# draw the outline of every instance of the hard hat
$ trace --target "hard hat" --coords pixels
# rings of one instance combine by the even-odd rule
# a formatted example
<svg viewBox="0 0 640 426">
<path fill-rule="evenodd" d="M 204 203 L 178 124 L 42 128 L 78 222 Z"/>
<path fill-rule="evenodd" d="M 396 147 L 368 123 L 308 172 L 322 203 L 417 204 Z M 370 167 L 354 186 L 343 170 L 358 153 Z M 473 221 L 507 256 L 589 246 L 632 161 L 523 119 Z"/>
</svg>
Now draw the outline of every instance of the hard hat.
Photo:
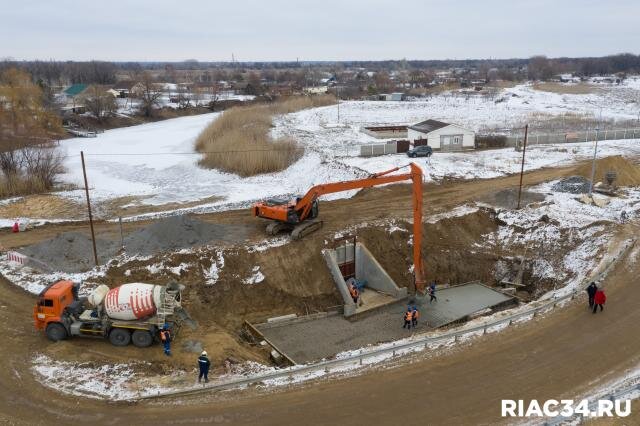
<svg viewBox="0 0 640 426">
<path fill-rule="evenodd" d="M 206 351 L 202 351 L 201 356 L 207 356 L 207 352 Z"/>
</svg>

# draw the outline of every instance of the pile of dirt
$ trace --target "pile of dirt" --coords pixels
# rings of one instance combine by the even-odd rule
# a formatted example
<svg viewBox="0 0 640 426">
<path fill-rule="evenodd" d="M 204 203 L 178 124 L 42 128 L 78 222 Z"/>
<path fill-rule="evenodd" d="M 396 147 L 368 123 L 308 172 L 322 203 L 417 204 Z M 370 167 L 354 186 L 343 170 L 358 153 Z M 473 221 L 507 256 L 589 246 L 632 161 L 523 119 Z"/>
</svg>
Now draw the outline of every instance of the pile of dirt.
<svg viewBox="0 0 640 426">
<path fill-rule="evenodd" d="M 609 171 L 615 171 L 617 175 L 614 185 L 619 186 L 640 186 L 640 168 L 628 160 L 621 156 L 611 156 L 596 160 L 595 183 L 600 182 L 606 183 L 605 174 Z M 591 179 L 592 166 L 590 162 L 579 168 L 575 173 L 588 179 Z"/>
<path fill-rule="evenodd" d="M 518 199 L 518 188 L 509 188 L 491 194 L 480 201 L 484 202 L 493 206 L 508 209 L 514 209 L 517 207 Z M 520 202 L 521 206 L 525 206 L 532 203 L 544 201 L 545 197 L 544 194 L 522 190 L 520 197 L 521 197 Z"/>
<path fill-rule="evenodd" d="M 83 234 L 76 232 L 69 232 L 60 234 L 54 238 L 25 248 L 21 250 L 22 253 L 44 264 L 49 269 L 53 271 L 70 272 L 68 273 L 83 272 L 91 269 L 95 266 L 93 255 L 93 251 L 91 238 Z M 113 243 L 108 241 L 97 239 L 96 242 L 100 263 L 103 264 L 116 254 L 117 248 Z M 35 265 L 37 269 L 39 265 Z"/>
<path fill-rule="evenodd" d="M 241 226 L 208 223 L 185 216 L 174 216 L 159 221 L 129 235 L 125 239 L 125 251 L 130 254 L 153 255 L 162 252 L 205 245 L 214 242 L 237 242 L 246 239 L 247 235 L 246 229 Z"/>
<path fill-rule="evenodd" d="M 552 186 L 552 190 L 556 192 L 562 192 L 575 194 L 579 194 L 588 193 L 590 188 L 590 181 L 582 176 L 572 176 L 570 177 L 564 178 L 559 181 Z"/>
</svg>

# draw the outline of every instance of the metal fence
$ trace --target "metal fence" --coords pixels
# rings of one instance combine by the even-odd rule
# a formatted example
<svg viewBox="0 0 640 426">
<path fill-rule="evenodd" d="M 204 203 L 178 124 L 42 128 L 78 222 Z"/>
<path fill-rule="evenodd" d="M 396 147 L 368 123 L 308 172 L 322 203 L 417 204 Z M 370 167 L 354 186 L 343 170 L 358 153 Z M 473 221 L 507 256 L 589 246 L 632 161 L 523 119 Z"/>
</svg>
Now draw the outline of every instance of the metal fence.
<svg viewBox="0 0 640 426">
<path fill-rule="evenodd" d="M 586 142 L 598 140 L 598 141 L 611 140 L 623 140 L 636 139 L 640 138 L 640 128 L 632 129 L 607 129 L 600 131 L 592 130 L 552 133 L 529 134 L 527 143 L 529 145 Z M 510 147 L 521 146 L 523 139 L 523 135 L 511 135 L 506 137 L 506 146 Z"/>
<path fill-rule="evenodd" d="M 284 369 L 220 383 L 214 383 L 201 387 L 142 396 L 136 399 L 150 399 L 230 389 L 267 381 L 282 379 L 292 381 L 297 376 L 318 372 L 330 373 L 334 369 L 356 364 L 361 366 L 375 363 L 382 357 L 394 357 L 399 353 L 407 351 L 416 351 L 428 349 L 430 345 L 451 341 L 455 342 L 467 335 L 472 336 L 480 334 L 484 335 L 489 330 L 504 325 L 509 326 L 523 319 L 547 312 L 579 296 L 584 294 L 584 284 L 571 293 L 561 296 L 537 306 L 501 319 L 489 321 L 477 326 L 455 331 L 432 337 L 428 336 L 410 342 L 398 344 L 366 352 L 361 350 L 358 354 L 351 355 L 343 358 L 324 361 L 314 364 L 290 367 Z M 601 273 L 584 282 L 598 281 L 608 274 L 612 267 L 631 250 L 637 240 L 632 239 L 622 248 Z"/>
</svg>

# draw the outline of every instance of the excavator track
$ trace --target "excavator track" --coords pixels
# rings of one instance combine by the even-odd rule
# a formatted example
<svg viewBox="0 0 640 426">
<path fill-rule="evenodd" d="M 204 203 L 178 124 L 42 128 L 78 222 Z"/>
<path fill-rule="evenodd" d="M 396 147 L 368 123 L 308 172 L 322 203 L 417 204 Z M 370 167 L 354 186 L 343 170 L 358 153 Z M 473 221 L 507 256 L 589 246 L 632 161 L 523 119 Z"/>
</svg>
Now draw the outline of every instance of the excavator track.
<svg viewBox="0 0 640 426">
<path fill-rule="evenodd" d="M 283 231 L 287 230 L 287 231 L 292 229 L 291 225 L 284 223 L 275 221 L 270 223 L 269 223 L 266 228 L 266 233 L 269 235 L 274 236 Z"/>
<path fill-rule="evenodd" d="M 294 240 L 298 240 L 311 233 L 314 232 L 322 227 L 323 223 L 321 220 L 308 220 L 296 226 L 291 233 L 291 238 Z"/>
</svg>

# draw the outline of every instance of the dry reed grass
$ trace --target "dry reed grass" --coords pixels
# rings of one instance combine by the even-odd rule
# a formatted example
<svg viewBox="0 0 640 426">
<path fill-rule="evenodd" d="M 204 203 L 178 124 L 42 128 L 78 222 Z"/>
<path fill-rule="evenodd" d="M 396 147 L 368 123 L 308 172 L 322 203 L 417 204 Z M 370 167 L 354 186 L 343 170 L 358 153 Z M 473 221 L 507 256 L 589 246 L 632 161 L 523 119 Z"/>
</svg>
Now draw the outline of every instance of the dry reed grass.
<svg viewBox="0 0 640 426">
<path fill-rule="evenodd" d="M 588 94 L 597 93 L 601 91 L 598 87 L 587 83 L 565 84 L 553 82 L 539 82 L 541 83 L 536 83 L 532 86 L 535 90 L 549 92 L 559 94 Z"/>
<path fill-rule="evenodd" d="M 290 113 L 313 107 L 324 106 L 335 103 L 335 98 L 328 96 L 300 97 L 290 98 L 270 104 L 257 105 L 245 107 L 235 107 L 226 111 L 200 134 L 196 141 L 196 149 L 204 154 L 204 158 L 200 161 L 201 166 L 237 174 L 244 177 L 284 170 L 300 158 L 304 152 L 304 148 L 291 138 L 282 138 L 274 139 L 269 135 L 274 115 Z"/>
<path fill-rule="evenodd" d="M 29 176 L 13 175 L 10 177 L 0 176 L 0 198 L 10 197 L 20 195 L 27 195 L 41 193 L 45 192 L 50 189 L 44 180 L 37 176 Z"/>
</svg>

